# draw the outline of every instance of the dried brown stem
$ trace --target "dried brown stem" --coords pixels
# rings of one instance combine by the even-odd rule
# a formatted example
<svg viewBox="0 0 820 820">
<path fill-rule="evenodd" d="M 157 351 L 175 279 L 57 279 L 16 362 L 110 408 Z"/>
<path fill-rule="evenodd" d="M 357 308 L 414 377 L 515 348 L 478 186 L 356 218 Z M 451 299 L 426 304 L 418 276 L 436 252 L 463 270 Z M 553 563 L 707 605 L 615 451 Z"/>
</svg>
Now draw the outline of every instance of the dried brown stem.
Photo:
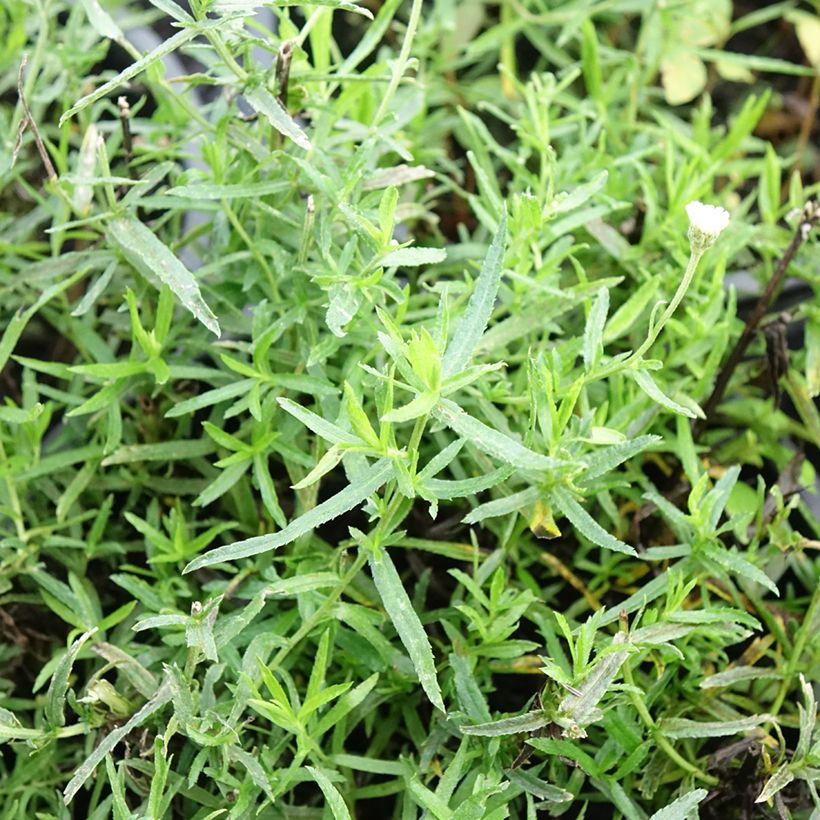
<svg viewBox="0 0 820 820">
<path fill-rule="evenodd" d="M 820 205 L 810 201 L 801 214 L 799 223 L 792 239 L 768 284 L 747 321 L 744 330 L 718 374 L 712 393 L 703 407 L 704 418 L 697 420 L 693 427 L 693 437 L 697 438 L 704 432 L 717 407 L 722 400 L 733 373 L 741 361 L 753 338 L 756 330 L 771 305 L 788 267 L 801 245 L 806 241 L 812 228 L 820 219 Z"/>
<path fill-rule="evenodd" d="M 18 128 L 17 136 L 12 156 L 12 166 L 15 161 L 22 145 L 22 138 L 26 128 L 30 128 L 48 180 L 54 182 L 58 177 L 47 151 L 38 127 L 28 106 L 24 90 L 24 70 L 28 60 L 28 55 L 24 53 L 18 72 L 18 97 L 24 113 Z"/>
<path fill-rule="evenodd" d="M 130 123 L 131 113 L 128 101 L 125 96 L 120 96 L 117 102 L 120 114 L 120 119 L 123 138 L 123 151 L 129 177 L 135 179 L 132 163 L 134 155 L 133 148 L 133 140 L 130 128 Z"/>
<path fill-rule="evenodd" d="M 280 47 L 277 58 L 276 72 L 278 92 L 278 98 L 283 108 L 287 111 L 289 77 L 291 64 L 293 53 L 293 43 L 290 41 L 284 41 Z"/>
</svg>

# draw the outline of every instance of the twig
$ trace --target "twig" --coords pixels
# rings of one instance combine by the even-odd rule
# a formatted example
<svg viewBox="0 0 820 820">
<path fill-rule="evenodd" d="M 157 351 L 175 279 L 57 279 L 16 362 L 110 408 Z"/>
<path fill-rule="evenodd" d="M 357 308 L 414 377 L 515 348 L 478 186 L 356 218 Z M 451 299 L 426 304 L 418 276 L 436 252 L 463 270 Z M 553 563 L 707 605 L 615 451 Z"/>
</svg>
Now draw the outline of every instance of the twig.
<svg viewBox="0 0 820 820">
<path fill-rule="evenodd" d="M 716 408 L 722 400 L 730 379 L 744 355 L 754 336 L 755 331 L 771 305 L 775 294 L 781 283 L 787 269 L 800 246 L 807 240 L 812 228 L 820 219 L 820 203 L 810 201 L 802 211 L 799 223 L 792 239 L 768 284 L 747 321 L 743 331 L 718 375 L 712 393 L 703 407 L 704 417 L 695 422 L 693 428 L 693 437 L 698 438 L 706 428 Z"/>
<path fill-rule="evenodd" d="M 123 141 L 123 152 L 126 165 L 126 170 L 130 179 L 137 179 L 132 165 L 133 157 L 133 140 L 130 128 L 130 123 L 131 113 L 128 101 L 125 96 L 120 96 L 117 101 L 120 115 L 120 119 Z M 119 191 L 119 196 L 122 197 L 127 193 L 128 185 L 122 185 Z"/>
<path fill-rule="evenodd" d="M 276 73 L 278 92 L 278 98 L 283 108 L 287 111 L 289 79 L 291 65 L 293 53 L 293 42 L 288 40 L 282 43 L 277 56 Z"/>
<path fill-rule="evenodd" d="M 24 69 L 28 61 L 28 55 L 24 54 L 19 68 L 17 88 L 19 101 L 23 109 L 24 115 L 19 124 L 17 136 L 12 155 L 12 166 L 14 165 L 22 145 L 22 140 L 24 132 L 27 127 L 31 129 L 35 142 L 38 151 L 49 181 L 53 181 L 58 178 L 57 174 L 46 149 L 38 127 L 32 115 L 27 103 L 23 86 Z"/>
<path fill-rule="evenodd" d="M 135 176 L 132 166 L 133 154 L 133 140 L 130 128 L 130 123 L 131 113 L 128 101 L 125 96 L 120 96 L 117 101 L 120 114 L 120 119 L 123 138 L 123 151 L 129 177 L 134 180 Z"/>
</svg>

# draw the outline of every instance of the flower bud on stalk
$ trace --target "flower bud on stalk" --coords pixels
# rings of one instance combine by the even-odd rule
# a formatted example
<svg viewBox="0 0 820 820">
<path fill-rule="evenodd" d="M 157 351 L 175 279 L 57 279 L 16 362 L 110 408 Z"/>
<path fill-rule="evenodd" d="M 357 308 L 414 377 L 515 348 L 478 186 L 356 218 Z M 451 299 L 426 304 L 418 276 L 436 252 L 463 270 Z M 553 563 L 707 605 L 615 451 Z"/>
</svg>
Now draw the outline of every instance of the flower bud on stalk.
<svg viewBox="0 0 820 820">
<path fill-rule="evenodd" d="M 698 254 L 703 252 L 714 244 L 720 233 L 728 226 L 730 219 L 729 213 L 723 207 L 708 205 L 694 200 L 685 206 L 690 223 L 688 234 L 689 241 L 693 252 Z"/>
</svg>

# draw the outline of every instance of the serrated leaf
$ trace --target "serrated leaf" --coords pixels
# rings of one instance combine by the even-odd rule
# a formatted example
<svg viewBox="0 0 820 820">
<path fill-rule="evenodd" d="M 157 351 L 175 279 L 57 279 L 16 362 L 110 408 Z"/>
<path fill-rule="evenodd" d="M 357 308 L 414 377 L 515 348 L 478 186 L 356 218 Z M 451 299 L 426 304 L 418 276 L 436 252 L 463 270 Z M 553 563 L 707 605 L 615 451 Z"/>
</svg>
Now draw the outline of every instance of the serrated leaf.
<svg viewBox="0 0 820 820">
<path fill-rule="evenodd" d="M 151 281 L 155 277 L 168 286 L 183 306 L 208 329 L 218 337 L 221 333 L 218 321 L 202 297 L 198 284 L 194 276 L 170 250 L 142 222 L 130 217 L 121 217 L 110 221 L 108 228 L 108 236 L 133 266 Z"/>
<path fill-rule="evenodd" d="M 697 807 L 708 795 L 708 791 L 704 789 L 695 789 L 678 798 L 652 815 L 649 820 L 686 820 L 691 817 L 692 813 Z"/>
<path fill-rule="evenodd" d="M 285 545 L 310 532 L 317 527 L 339 516 L 363 502 L 386 482 L 393 472 L 391 463 L 387 460 L 380 460 L 373 465 L 364 481 L 350 485 L 338 493 L 291 522 L 283 529 L 276 533 L 254 537 L 212 550 L 188 564 L 182 573 L 188 573 L 214 564 L 237 560 L 272 550 Z"/>
<path fill-rule="evenodd" d="M 125 723 L 109 732 L 101 742 L 78 768 L 64 790 L 63 795 L 64 802 L 67 806 L 104 757 L 115 748 L 119 742 L 131 732 L 140 726 L 151 716 L 171 700 L 171 688 L 166 681 L 151 699 Z"/>
<path fill-rule="evenodd" d="M 437 248 L 407 247 L 389 253 L 379 260 L 379 265 L 383 267 L 412 267 L 443 262 L 446 258 L 446 250 Z"/>
<path fill-rule="evenodd" d="M 427 479 L 423 481 L 424 488 L 435 497 L 442 500 L 447 500 L 475 494 L 496 486 L 509 478 L 513 472 L 513 468 L 507 465 L 485 474 L 471 478 L 457 480 Z"/>
<path fill-rule="evenodd" d="M 455 327 L 449 344 L 442 359 L 442 374 L 445 379 L 459 373 L 469 364 L 473 354 L 489 322 L 495 303 L 501 280 L 501 271 L 503 266 L 506 235 L 506 211 L 502 211 L 498 229 L 486 256 L 465 312 Z"/>
<path fill-rule="evenodd" d="M 466 413 L 456 404 L 443 398 L 434 411 L 434 415 L 461 436 L 469 441 L 479 450 L 520 469 L 546 471 L 554 470 L 567 463 L 540 454 L 533 451 L 508 436 L 493 429 Z"/>
<path fill-rule="evenodd" d="M 327 807 L 329 807 L 335 820 L 350 820 L 350 814 L 342 796 L 323 771 L 312 766 L 305 767 L 319 786 L 326 800 Z"/>
<path fill-rule="evenodd" d="M 309 139 L 303 130 L 287 112 L 273 95 L 264 87 L 260 85 L 245 92 L 244 96 L 247 101 L 256 112 L 263 115 L 278 132 L 292 140 L 295 144 L 306 151 L 311 150 L 312 146 Z"/>
<path fill-rule="evenodd" d="M 426 633 L 387 551 L 383 550 L 380 556 L 369 554 L 368 559 L 374 583 L 381 597 L 382 603 L 412 662 L 420 683 L 432 704 L 442 712 L 446 712 L 437 677 L 433 653 Z"/>
<path fill-rule="evenodd" d="M 705 722 L 681 718 L 669 718 L 661 720 L 659 727 L 663 734 L 667 737 L 675 739 L 684 738 L 697 738 L 730 736 L 756 727 L 764 723 L 774 720 L 774 716 L 767 714 L 761 714 L 735 720 Z"/>
<path fill-rule="evenodd" d="M 601 527 L 580 505 L 565 487 L 555 487 L 548 493 L 554 506 L 563 513 L 573 526 L 585 537 L 594 543 L 604 548 L 630 555 L 637 555 L 636 551 L 630 546 L 613 536 Z"/>
<path fill-rule="evenodd" d="M 596 365 L 600 358 L 603 350 L 603 333 L 609 306 L 609 290 L 605 287 L 601 287 L 589 313 L 584 333 L 582 351 L 585 370 L 589 371 Z"/>
<path fill-rule="evenodd" d="M 631 458 L 652 444 L 661 441 L 661 437 L 653 435 L 646 435 L 609 446 L 591 453 L 583 458 L 587 468 L 581 473 L 580 480 L 582 484 L 588 483 L 594 479 L 606 474 L 625 461 Z"/>
<path fill-rule="evenodd" d="M 678 403 L 667 396 L 660 388 L 649 373 L 645 370 L 635 370 L 630 373 L 640 388 L 651 398 L 659 404 L 676 413 L 692 418 L 703 417 L 702 411 L 697 412 Z"/>
<path fill-rule="evenodd" d="M 539 711 L 482 724 L 464 725 L 460 727 L 463 734 L 487 737 L 503 736 L 527 732 L 533 732 L 548 725 L 553 721 L 542 711 Z"/>
<path fill-rule="evenodd" d="M 531 487 L 516 493 L 489 501 L 474 508 L 462 519 L 463 523 L 468 524 L 478 523 L 489 518 L 520 512 L 530 505 L 536 502 L 541 494 L 541 490 L 537 487 Z"/>
</svg>

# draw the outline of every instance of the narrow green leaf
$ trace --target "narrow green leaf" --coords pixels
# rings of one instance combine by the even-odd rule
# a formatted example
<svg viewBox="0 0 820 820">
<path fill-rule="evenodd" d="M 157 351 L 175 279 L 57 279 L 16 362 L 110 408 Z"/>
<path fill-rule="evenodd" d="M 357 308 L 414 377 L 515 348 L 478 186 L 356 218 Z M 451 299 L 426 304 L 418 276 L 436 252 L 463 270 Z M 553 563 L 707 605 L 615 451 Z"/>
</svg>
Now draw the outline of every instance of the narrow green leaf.
<svg viewBox="0 0 820 820">
<path fill-rule="evenodd" d="M 608 178 L 608 171 L 604 170 L 597 174 L 592 180 L 579 186 L 569 193 L 561 193 L 556 196 L 551 206 L 550 211 L 552 215 L 562 214 L 576 209 L 584 205 L 600 190 L 605 186 Z"/>
<path fill-rule="evenodd" d="M 466 413 L 456 404 L 443 398 L 434 411 L 434 415 L 461 436 L 469 441 L 480 450 L 519 469 L 546 471 L 552 471 L 567 463 L 536 453 L 508 436 L 493 429 Z"/>
<path fill-rule="evenodd" d="M 489 501 L 474 508 L 462 519 L 463 523 L 468 524 L 478 523 L 489 518 L 520 512 L 537 501 L 542 491 L 537 487 L 530 487 L 521 491 Z"/>
<path fill-rule="evenodd" d="M 581 484 L 586 484 L 597 478 L 606 474 L 622 463 L 651 445 L 662 440 L 659 436 L 651 435 L 645 435 L 600 449 L 584 457 L 586 468 L 580 475 Z"/>
<path fill-rule="evenodd" d="M 200 32 L 197 28 L 191 27 L 180 31 L 169 39 L 165 40 L 148 54 L 135 62 L 116 76 L 89 94 L 83 97 L 61 116 L 59 123 L 60 127 L 70 118 L 84 109 L 89 105 L 106 96 L 115 89 L 129 81 L 158 60 L 198 36 Z M 207 27 L 211 29 L 223 21 L 212 21 Z"/>
<path fill-rule="evenodd" d="M 766 783 L 759 796 L 756 798 L 755 803 L 762 803 L 768 801 L 795 779 L 795 773 L 787 766 L 783 765 L 778 769 Z"/>
<path fill-rule="evenodd" d="M 720 721 L 704 722 L 681 718 L 671 718 L 663 719 L 659 725 L 660 731 L 667 737 L 675 739 L 682 738 L 699 738 L 728 736 L 743 732 L 775 719 L 771 714 L 762 714 L 729 721 Z"/>
<path fill-rule="evenodd" d="M 263 86 L 259 85 L 245 92 L 245 98 L 254 110 L 263 115 L 278 132 L 292 140 L 296 145 L 305 150 L 311 150 L 311 143 L 304 131 L 287 112 L 273 95 Z"/>
<path fill-rule="evenodd" d="M 463 734 L 487 737 L 503 736 L 527 732 L 533 732 L 550 724 L 552 720 L 542 710 L 486 723 L 474 725 L 465 725 L 460 727 Z"/>
<path fill-rule="evenodd" d="M 113 820 L 130 820 L 132 815 L 125 798 L 125 791 L 122 778 L 117 771 L 114 765 L 112 757 L 109 753 L 105 758 L 105 762 L 109 785 L 112 795 Z"/>
<path fill-rule="evenodd" d="M 215 452 L 216 445 L 208 439 L 192 439 L 146 444 L 127 445 L 120 448 L 102 461 L 102 466 L 109 466 L 121 464 L 150 461 L 162 461 L 185 460 L 204 456 Z"/>
<path fill-rule="evenodd" d="M 510 466 L 506 465 L 491 472 L 472 478 L 457 480 L 427 479 L 423 484 L 424 488 L 438 499 L 447 500 L 475 494 L 496 486 L 509 478 L 514 473 Z"/>
<path fill-rule="evenodd" d="M 218 337 L 221 333 L 219 324 L 215 316 L 203 299 L 197 282 L 194 276 L 170 250 L 142 222 L 130 217 L 121 217 L 110 221 L 108 228 L 109 239 L 118 247 L 129 262 L 151 282 L 155 277 L 168 286 L 184 307 L 207 328 Z"/>
<path fill-rule="evenodd" d="M 726 63 L 731 63 L 754 71 L 758 71 L 789 75 L 805 76 L 809 77 L 815 75 L 815 68 L 787 60 L 759 55 L 725 51 L 709 48 L 699 48 L 696 53 L 704 60 L 714 60 Z"/>
<path fill-rule="evenodd" d="M 590 311 L 584 332 L 582 352 L 585 369 L 588 373 L 599 361 L 603 351 L 602 338 L 609 306 L 609 290 L 605 287 L 601 287 Z"/>
<path fill-rule="evenodd" d="M 159 736 L 154 738 L 154 769 L 151 779 L 151 783 L 148 801 L 148 817 L 162 817 L 165 813 L 163 806 L 165 794 L 165 788 L 173 755 L 165 755 L 163 738 Z"/>
<path fill-rule="evenodd" d="M 603 336 L 603 343 L 607 344 L 616 340 L 628 332 L 649 304 L 659 287 L 659 280 L 656 276 L 647 280 L 643 285 L 631 294 L 627 300 L 613 315 L 607 324 Z"/>
<path fill-rule="evenodd" d="M 437 248 L 407 247 L 390 252 L 379 260 L 379 265 L 383 267 L 412 267 L 442 262 L 446 259 L 446 250 Z"/>
<path fill-rule="evenodd" d="M 11 318 L 6 326 L 0 339 L 0 371 L 4 368 L 26 326 L 31 319 L 47 302 L 67 289 L 86 274 L 88 268 L 81 268 L 61 281 L 45 290 L 34 303 L 24 311 L 18 310 Z M 53 266 L 55 260 L 50 260 Z"/>
<path fill-rule="evenodd" d="M 378 558 L 372 554 L 368 556 L 372 577 L 386 611 L 402 642 L 412 662 L 421 685 L 432 704 L 442 712 L 446 712 L 437 678 L 433 653 L 425 631 L 387 551 L 383 550 Z"/>
<path fill-rule="evenodd" d="M 473 354 L 489 322 L 496 300 L 500 284 L 504 257 L 506 234 L 506 211 L 502 211 L 498 229 L 486 256 L 465 312 L 455 327 L 449 344 L 442 359 L 442 375 L 446 379 L 462 371 L 469 364 Z"/>
<path fill-rule="evenodd" d="M 312 730 L 313 736 L 319 737 L 334 726 L 350 712 L 362 703 L 375 686 L 379 678 L 379 673 L 375 673 L 364 681 L 341 696 L 337 702 L 318 722 Z"/>
<path fill-rule="evenodd" d="M 119 42 L 124 39 L 123 33 L 111 17 L 100 5 L 99 0 L 80 0 L 90 24 L 99 35 L 104 38 L 108 38 Z"/>
<path fill-rule="evenodd" d="M 640 388 L 651 398 L 659 404 L 676 413 L 681 414 L 690 418 L 703 417 L 702 411 L 696 412 L 674 401 L 665 394 L 658 386 L 650 374 L 645 370 L 635 370 L 630 373 Z"/>
<path fill-rule="evenodd" d="M 171 700 L 171 688 L 166 681 L 151 699 L 126 722 L 117 728 L 111 730 L 78 768 L 64 790 L 63 795 L 64 803 L 68 805 L 85 782 L 90 777 L 97 766 L 117 745 L 122 739 L 139 726 Z"/>
<path fill-rule="evenodd" d="M 58 728 L 65 725 L 64 707 L 69 684 L 69 680 L 74 662 L 83 646 L 98 631 L 96 627 L 82 634 L 70 647 L 63 656 L 53 674 L 46 697 L 45 717 L 51 728 Z"/>
<path fill-rule="evenodd" d="M 245 379 L 204 392 L 199 395 L 183 401 L 170 408 L 165 414 L 165 418 L 173 418 L 188 414 L 243 395 L 247 394 L 255 383 L 255 379 Z"/>
<path fill-rule="evenodd" d="M 417 397 L 402 407 L 391 411 L 382 416 L 381 420 L 386 422 L 401 423 L 412 420 L 427 414 L 432 411 L 439 399 L 439 394 L 432 392 L 419 393 Z"/>
<path fill-rule="evenodd" d="M 579 532 L 592 542 L 607 549 L 632 555 L 638 555 L 634 549 L 605 531 L 578 503 L 569 491 L 563 487 L 556 487 L 550 491 L 549 495 L 555 507 L 560 510 Z"/>
<path fill-rule="evenodd" d="M 537 777 L 529 771 L 522 769 L 505 769 L 504 773 L 511 782 L 541 800 L 552 802 L 567 802 L 574 799 L 574 795 L 570 792 L 548 783 Z"/>
<path fill-rule="evenodd" d="M 360 440 L 351 433 L 326 420 L 317 414 L 302 406 L 286 398 L 278 398 L 277 402 L 285 411 L 299 420 L 312 431 L 332 444 L 352 445 L 361 444 Z"/>
<path fill-rule="evenodd" d="M 177 186 L 171 188 L 166 191 L 166 195 L 197 201 L 208 200 L 229 200 L 251 198 L 280 193 L 289 190 L 293 184 L 288 180 L 275 179 L 255 182 L 219 185 L 206 183 Z"/>
<path fill-rule="evenodd" d="M 183 572 L 188 573 L 214 564 L 237 560 L 281 547 L 310 532 L 317 527 L 335 518 L 360 504 L 381 487 L 392 474 L 392 464 L 387 460 L 380 460 L 373 465 L 369 472 L 366 480 L 358 484 L 352 484 L 327 500 L 291 522 L 283 529 L 276 533 L 254 537 L 212 550 L 187 565 Z"/>
<path fill-rule="evenodd" d="M 366 8 L 350 0 L 277 0 L 277 6 L 286 7 L 296 6 L 301 7 L 314 7 L 336 9 L 346 11 L 360 15 L 370 20 L 373 19 L 372 13 Z"/>
<path fill-rule="evenodd" d="M 564 757 L 577 762 L 582 770 L 592 777 L 601 777 L 600 768 L 594 759 L 576 743 L 570 740 L 546 738 L 529 738 L 527 744 L 547 755 Z"/>
<path fill-rule="evenodd" d="M 706 677 L 699 684 L 700 688 L 714 688 L 731 686 L 736 683 L 743 683 L 763 679 L 778 678 L 782 675 L 775 670 L 753 666 L 741 665 Z"/>
</svg>

